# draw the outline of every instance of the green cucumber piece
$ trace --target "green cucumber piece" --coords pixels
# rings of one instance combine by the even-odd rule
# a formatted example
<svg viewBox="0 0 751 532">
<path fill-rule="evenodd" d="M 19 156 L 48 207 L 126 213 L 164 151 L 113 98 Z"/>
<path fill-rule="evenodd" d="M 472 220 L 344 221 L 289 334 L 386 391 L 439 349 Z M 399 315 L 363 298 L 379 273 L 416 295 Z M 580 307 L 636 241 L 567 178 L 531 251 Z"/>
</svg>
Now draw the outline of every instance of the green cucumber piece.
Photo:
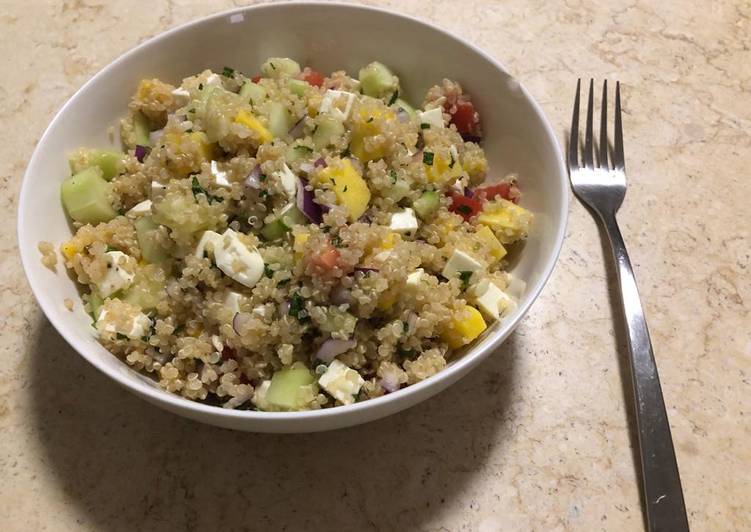
<svg viewBox="0 0 751 532">
<path fill-rule="evenodd" d="M 308 83 L 302 80 L 294 79 L 289 80 L 289 88 L 292 93 L 303 98 L 311 86 Z"/>
<path fill-rule="evenodd" d="M 71 154 L 69 158 L 69 163 L 72 173 L 77 173 L 82 171 L 91 166 L 96 166 L 101 169 L 103 178 L 108 181 L 124 171 L 124 153 L 112 150 L 96 149 L 81 149 Z"/>
<path fill-rule="evenodd" d="M 390 70 L 386 66 L 379 62 L 373 62 L 360 70 L 358 76 L 363 94 L 373 97 L 380 98 L 392 94 L 398 87 L 398 81 Z"/>
<path fill-rule="evenodd" d="M 307 218 L 293 203 L 284 208 L 274 220 L 263 227 L 260 232 L 264 239 L 268 241 L 273 241 L 281 238 L 295 225 L 307 224 Z"/>
<path fill-rule="evenodd" d="M 344 134 L 344 127 L 342 123 L 331 115 L 319 115 L 316 120 L 316 128 L 312 136 L 315 147 L 319 150 L 324 148 L 332 144 L 334 140 L 340 137 Z"/>
<path fill-rule="evenodd" d="M 134 114 L 133 121 L 134 131 L 136 144 L 147 147 L 151 146 L 150 137 L 150 127 L 148 119 L 139 111 Z"/>
<path fill-rule="evenodd" d="M 300 65 L 295 61 L 289 58 L 269 58 L 261 65 L 261 70 L 264 76 L 272 78 L 289 77 L 293 77 L 301 73 Z"/>
<path fill-rule="evenodd" d="M 61 197 L 65 210 L 72 219 L 78 222 L 92 224 L 109 221 L 118 215 L 109 202 L 109 185 L 102 176 L 102 171 L 98 166 L 93 166 L 66 179 L 61 186 Z"/>
<path fill-rule="evenodd" d="M 313 149 L 307 146 L 301 145 L 295 145 L 288 149 L 285 155 L 285 161 L 289 163 L 309 156 L 313 151 Z"/>
<path fill-rule="evenodd" d="M 315 382 L 315 377 L 307 368 L 301 367 L 283 369 L 278 371 L 272 376 L 271 383 L 266 394 L 266 401 L 277 407 L 290 410 L 302 407 L 303 405 L 298 404 L 298 394 L 301 387 L 310 385 Z"/>
<path fill-rule="evenodd" d="M 438 209 L 440 205 L 440 199 L 438 193 L 434 191 L 426 191 L 416 200 L 415 200 L 412 206 L 419 217 L 424 220 L 432 216 Z"/>
<path fill-rule="evenodd" d="M 155 232 L 158 229 L 159 225 L 155 223 L 151 216 L 140 216 L 134 223 L 137 238 L 142 257 L 148 262 L 154 264 L 160 264 L 165 262 L 168 258 L 167 251 L 161 246 L 157 240 Z"/>
<path fill-rule="evenodd" d="M 398 179 L 385 193 L 388 197 L 397 202 L 399 201 L 409 194 L 410 190 L 410 185 L 406 180 L 402 179 Z"/>
<path fill-rule="evenodd" d="M 103 301 L 99 293 L 94 290 L 92 290 L 89 295 L 88 301 L 90 306 L 91 312 L 94 321 L 97 321 L 102 304 L 103 306 Z"/>
<path fill-rule="evenodd" d="M 252 82 L 253 81 L 247 81 L 242 87 L 239 93 L 239 95 L 243 101 L 247 102 L 254 106 L 258 105 L 266 99 L 267 93 L 266 89 L 260 85 Z"/>
<path fill-rule="evenodd" d="M 292 119 L 290 114 L 286 107 L 281 102 L 272 102 L 268 104 L 268 112 L 269 130 L 274 137 L 286 137 L 292 126 Z"/>
<path fill-rule="evenodd" d="M 124 292 L 122 299 L 131 304 L 138 307 L 143 311 L 154 310 L 159 303 L 165 296 L 164 292 L 165 288 L 164 283 L 147 274 L 143 269 L 139 269 L 136 273 L 133 284 Z"/>
<path fill-rule="evenodd" d="M 408 113 L 408 114 L 413 121 L 417 118 L 416 110 L 412 106 L 402 99 L 398 98 L 395 102 L 394 105 L 398 108 L 403 110 Z"/>
</svg>

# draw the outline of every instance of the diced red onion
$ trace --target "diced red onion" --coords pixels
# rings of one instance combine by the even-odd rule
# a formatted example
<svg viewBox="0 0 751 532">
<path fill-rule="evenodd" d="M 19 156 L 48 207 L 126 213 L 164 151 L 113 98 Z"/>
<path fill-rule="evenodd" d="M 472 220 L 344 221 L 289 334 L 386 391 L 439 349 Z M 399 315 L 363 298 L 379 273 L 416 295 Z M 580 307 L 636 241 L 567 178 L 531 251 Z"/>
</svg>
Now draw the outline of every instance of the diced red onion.
<svg viewBox="0 0 751 532">
<path fill-rule="evenodd" d="M 304 128 L 304 115 L 301 119 L 296 122 L 294 126 L 290 129 L 289 134 L 293 139 L 297 139 L 303 136 Z"/>
<path fill-rule="evenodd" d="M 397 111 L 396 116 L 399 121 L 400 122 L 405 123 L 409 121 L 410 117 L 408 112 L 401 108 L 400 108 L 398 112 Z"/>
<path fill-rule="evenodd" d="M 306 174 L 310 174 L 314 169 L 314 165 L 308 162 L 304 162 L 299 165 L 300 170 Z"/>
<path fill-rule="evenodd" d="M 393 377 L 390 374 L 385 377 L 381 379 L 380 384 L 383 389 L 390 393 L 392 393 L 399 390 L 400 386 L 399 382 L 389 377 Z"/>
<path fill-rule="evenodd" d="M 324 169 L 327 165 L 326 162 L 324 158 L 318 158 L 314 163 L 314 167 L 318 168 L 320 167 L 324 167 Z"/>
<path fill-rule="evenodd" d="M 474 192 L 471 188 L 467 187 L 464 190 L 464 196 L 467 197 L 471 198 L 474 197 Z"/>
<path fill-rule="evenodd" d="M 245 185 L 250 188 L 259 189 L 261 188 L 260 176 L 261 174 L 261 169 L 260 165 L 256 165 L 248 175 L 245 181 Z"/>
<path fill-rule="evenodd" d="M 279 306 L 280 314 L 284 316 L 285 315 L 287 315 L 289 311 L 290 305 L 289 301 L 284 300 Z"/>
<path fill-rule="evenodd" d="M 307 182 L 303 179 L 298 177 L 298 184 L 296 198 L 297 207 L 312 223 L 319 224 L 322 222 L 322 212 L 321 208 L 314 200 L 314 196 L 313 191 L 306 189 Z"/>
<path fill-rule="evenodd" d="M 420 149 L 412 155 L 412 161 L 415 162 L 419 162 L 423 160 L 423 151 L 421 147 Z"/>
<path fill-rule="evenodd" d="M 141 145 L 136 145 L 135 150 L 135 156 L 139 162 L 143 162 L 146 156 L 148 155 L 149 149 L 148 147 Z"/>
<path fill-rule="evenodd" d="M 232 327 L 235 333 L 239 335 L 241 334 L 240 329 L 243 328 L 243 325 L 246 325 L 249 318 L 248 314 L 244 314 L 239 312 L 234 315 L 232 323 Z"/>
<path fill-rule="evenodd" d="M 462 139 L 466 142 L 471 142 L 478 143 L 478 144 L 483 140 L 481 136 L 472 135 L 468 134 L 461 134 Z"/>
<path fill-rule="evenodd" d="M 423 135 L 421 132 L 418 134 L 418 138 L 416 144 L 416 149 L 420 151 L 422 151 L 425 145 Z"/>
<path fill-rule="evenodd" d="M 163 135 L 164 131 L 163 129 L 161 129 L 150 132 L 149 136 L 151 144 L 152 145 L 156 145 L 159 141 Z"/>
<path fill-rule="evenodd" d="M 326 339 L 316 353 L 316 358 L 328 364 L 334 360 L 339 355 L 344 353 L 350 349 L 354 348 L 357 344 L 357 342 L 353 340 L 345 340 L 330 338 Z"/>
<path fill-rule="evenodd" d="M 334 305 L 350 304 L 352 303 L 352 299 L 350 291 L 345 287 L 341 285 L 336 285 L 331 291 L 330 296 L 330 300 Z"/>
</svg>

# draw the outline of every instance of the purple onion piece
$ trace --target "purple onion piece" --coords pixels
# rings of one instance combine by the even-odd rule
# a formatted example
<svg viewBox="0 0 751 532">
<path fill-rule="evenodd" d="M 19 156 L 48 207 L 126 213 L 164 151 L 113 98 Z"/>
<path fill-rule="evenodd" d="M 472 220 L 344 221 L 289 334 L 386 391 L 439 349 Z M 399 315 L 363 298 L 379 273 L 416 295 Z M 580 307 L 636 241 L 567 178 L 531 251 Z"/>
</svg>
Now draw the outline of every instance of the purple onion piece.
<svg viewBox="0 0 751 532">
<path fill-rule="evenodd" d="M 286 301 L 281 302 L 279 307 L 280 313 L 282 316 L 287 315 L 289 311 L 290 305 L 289 301 L 284 300 Z"/>
<path fill-rule="evenodd" d="M 298 178 L 298 184 L 296 196 L 296 201 L 297 207 L 312 223 L 319 224 L 322 222 L 322 211 L 320 206 L 314 202 L 314 196 L 313 191 L 306 189 L 307 182 L 303 178 Z"/>
<path fill-rule="evenodd" d="M 341 285 L 336 285 L 331 291 L 329 300 L 335 305 L 350 304 L 352 303 L 352 299 L 350 291 L 345 287 Z"/>
<path fill-rule="evenodd" d="M 421 162 L 423 159 L 423 151 L 420 147 L 420 149 L 412 155 L 412 161 L 415 162 Z"/>
<path fill-rule="evenodd" d="M 326 363 L 330 363 L 339 355 L 344 353 L 350 349 L 354 348 L 357 344 L 357 342 L 353 340 L 343 340 L 331 338 L 326 339 L 316 353 L 316 358 Z"/>
<path fill-rule="evenodd" d="M 380 384 L 383 389 L 390 393 L 392 393 L 396 391 L 400 388 L 400 384 L 392 379 L 388 378 L 390 376 L 384 377 L 386 378 L 381 379 Z"/>
<path fill-rule="evenodd" d="M 421 132 L 418 135 L 418 139 L 416 145 L 416 149 L 421 152 L 425 145 L 423 136 Z"/>
<path fill-rule="evenodd" d="M 320 204 L 319 206 L 323 214 L 326 214 L 330 212 L 331 208 L 331 206 L 324 204 Z"/>
<path fill-rule="evenodd" d="M 324 169 L 327 165 L 326 162 L 324 158 L 318 158 L 314 163 L 314 167 L 318 168 L 320 167 L 324 167 Z"/>
<path fill-rule="evenodd" d="M 468 134 L 461 134 L 462 139 L 466 142 L 470 142 L 479 143 L 483 140 L 481 136 L 472 135 Z"/>
<path fill-rule="evenodd" d="M 300 171 L 305 172 L 303 173 L 309 174 L 315 169 L 314 165 L 308 162 L 304 162 L 299 165 L 299 167 Z"/>
<path fill-rule="evenodd" d="M 471 188 L 467 187 L 464 190 L 464 196 L 470 198 L 474 197 L 474 192 Z"/>
<path fill-rule="evenodd" d="M 245 180 L 245 185 L 250 188 L 259 189 L 261 188 L 260 175 L 261 177 L 261 169 L 260 165 L 256 165 L 253 169 L 248 175 Z"/>
<path fill-rule="evenodd" d="M 141 145 L 136 145 L 135 150 L 135 156 L 139 162 L 143 162 L 145 158 L 148 154 L 150 150 L 148 147 Z"/>
<path fill-rule="evenodd" d="M 304 131 L 304 122 L 305 116 L 299 119 L 289 131 L 289 135 L 294 139 L 302 138 Z"/>
<path fill-rule="evenodd" d="M 240 335 L 240 331 L 239 330 L 241 323 L 243 319 L 241 315 L 241 313 L 237 312 L 234 316 L 232 322 L 232 327 L 235 333 L 239 335 Z"/>
<path fill-rule="evenodd" d="M 396 112 L 396 117 L 399 121 L 400 122 L 405 123 L 410 121 L 409 113 L 403 109 L 401 107 L 397 113 Z"/>
</svg>

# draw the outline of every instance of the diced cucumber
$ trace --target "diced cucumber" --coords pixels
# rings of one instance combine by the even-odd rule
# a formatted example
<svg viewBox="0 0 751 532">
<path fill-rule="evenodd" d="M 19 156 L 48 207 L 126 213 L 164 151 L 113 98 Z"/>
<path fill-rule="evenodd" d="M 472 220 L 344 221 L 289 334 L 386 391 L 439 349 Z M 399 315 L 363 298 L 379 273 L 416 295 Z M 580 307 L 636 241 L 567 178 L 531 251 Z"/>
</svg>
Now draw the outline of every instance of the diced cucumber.
<svg viewBox="0 0 751 532">
<path fill-rule="evenodd" d="M 315 377 L 307 368 L 301 367 L 293 367 L 284 369 L 278 371 L 272 376 L 271 383 L 266 394 L 266 400 L 271 404 L 280 408 L 289 409 L 298 409 L 305 405 L 299 404 L 298 394 L 301 387 L 310 385 L 315 382 Z"/>
<path fill-rule="evenodd" d="M 168 258 L 167 252 L 158 242 L 155 231 L 160 227 L 154 222 L 152 216 L 140 216 L 134 223 L 137 238 L 142 257 L 148 262 L 154 264 L 163 264 Z"/>
<path fill-rule="evenodd" d="M 150 138 L 150 127 L 148 119 L 140 111 L 135 113 L 133 120 L 135 139 L 137 145 L 141 145 L 147 147 L 151 145 Z"/>
<path fill-rule="evenodd" d="M 432 216 L 438 209 L 440 205 L 440 199 L 437 192 L 430 190 L 425 192 L 416 200 L 415 200 L 412 206 L 414 210 L 421 219 L 425 220 Z"/>
<path fill-rule="evenodd" d="M 302 80 L 294 79 L 289 80 L 289 88 L 292 93 L 303 98 L 311 86 L 308 83 Z"/>
<path fill-rule="evenodd" d="M 239 95 L 244 102 L 247 102 L 254 106 L 258 105 L 266 99 L 267 93 L 266 89 L 261 85 L 248 81 L 242 87 L 239 93 Z"/>
<path fill-rule="evenodd" d="M 397 202 L 404 198 L 410 191 L 410 187 L 407 181 L 402 179 L 398 179 L 385 193 L 388 197 Z"/>
<path fill-rule="evenodd" d="M 398 80 L 386 66 L 379 62 L 373 62 L 360 70 L 358 76 L 363 94 L 373 97 L 380 98 L 394 93 L 398 86 Z"/>
<path fill-rule="evenodd" d="M 409 104 L 405 101 L 400 98 L 395 101 L 394 105 L 398 108 L 402 109 L 407 112 L 411 119 L 414 120 L 418 117 L 417 116 L 415 109 Z"/>
<path fill-rule="evenodd" d="M 320 150 L 332 144 L 336 139 L 344 134 L 344 127 L 342 123 L 334 117 L 328 114 L 319 115 L 316 119 L 316 128 L 312 136 L 315 147 Z"/>
<path fill-rule="evenodd" d="M 101 297 L 97 291 L 92 289 L 89 295 L 88 301 L 91 310 L 91 314 L 95 322 L 98 318 L 100 309 L 103 303 L 103 301 Z"/>
<path fill-rule="evenodd" d="M 69 158 L 69 163 L 72 173 L 77 173 L 82 171 L 91 166 L 98 166 L 102 171 L 103 178 L 108 181 L 124 171 L 124 153 L 112 150 L 96 149 L 81 149 L 71 154 Z"/>
<path fill-rule="evenodd" d="M 103 179 L 101 169 L 97 166 L 93 166 L 66 179 L 61 186 L 61 197 L 65 210 L 72 219 L 79 222 L 93 224 L 108 221 L 118 215 L 110 204 L 109 195 L 109 184 Z"/>
<path fill-rule="evenodd" d="M 143 311 L 153 310 L 165 296 L 164 292 L 165 288 L 164 283 L 153 275 L 155 273 L 147 270 L 154 269 L 153 265 L 145 268 L 140 268 L 136 273 L 133 284 L 126 290 L 122 297 L 123 300 L 139 308 Z"/>
<path fill-rule="evenodd" d="M 313 151 L 310 147 L 302 145 L 296 145 L 289 148 L 285 154 L 285 158 L 286 162 L 290 163 L 305 157 L 309 156 Z"/>
<path fill-rule="evenodd" d="M 269 58 L 262 64 L 261 69 L 262 72 L 265 77 L 275 78 L 286 77 L 293 77 L 297 75 L 301 72 L 300 65 L 295 61 L 289 58 Z"/>
<path fill-rule="evenodd" d="M 277 102 L 272 102 L 268 104 L 268 116 L 269 126 L 268 128 L 274 137 L 285 137 L 292 126 L 292 117 L 284 104 Z"/>
<path fill-rule="evenodd" d="M 261 235 L 268 241 L 273 241 L 281 238 L 295 225 L 307 224 L 307 218 L 294 204 L 290 204 L 281 211 L 278 217 L 271 222 L 265 225 L 261 230 Z"/>
</svg>

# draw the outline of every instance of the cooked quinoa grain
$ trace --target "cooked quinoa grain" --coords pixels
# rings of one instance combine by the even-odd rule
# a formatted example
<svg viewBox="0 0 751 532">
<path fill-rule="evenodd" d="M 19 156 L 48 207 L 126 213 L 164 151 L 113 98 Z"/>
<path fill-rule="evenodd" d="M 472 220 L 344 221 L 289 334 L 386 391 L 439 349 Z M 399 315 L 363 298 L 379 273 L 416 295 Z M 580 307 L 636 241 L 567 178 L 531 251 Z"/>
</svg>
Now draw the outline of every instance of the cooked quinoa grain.
<svg viewBox="0 0 751 532">
<path fill-rule="evenodd" d="M 454 352 L 476 340 L 491 322 L 513 311 L 522 283 L 504 271 L 507 246 L 527 236 L 533 215 L 520 205 L 516 178 L 493 179 L 483 150 L 480 116 L 458 82 L 446 79 L 428 91 L 419 110 L 400 98 L 399 78 L 378 62 L 363 67 L 357 79 L 341 70 L 325 76 L 288 58 L 269 58 L 254 80 L 229 67 L 219 74 L 206 70 L 175 85 L 154 78 L 140 82 L 119 128 L 124 151 L 81 148 L 70 155 L 71 176 L 62 185 L 62 200 L 76 233 L 59 247 L 65 265 L 84 288 L 83 308 L 91 314 L 101 343 L 133 368 L 153 377 L 164 389 L 189 399 L 227 408 L 280 411 L 326 408 L 382 396 L 441 372 Z M 57 262 L 53 244 L 39 243 L 43 263 L 52 269 Z"/>
</svg>

